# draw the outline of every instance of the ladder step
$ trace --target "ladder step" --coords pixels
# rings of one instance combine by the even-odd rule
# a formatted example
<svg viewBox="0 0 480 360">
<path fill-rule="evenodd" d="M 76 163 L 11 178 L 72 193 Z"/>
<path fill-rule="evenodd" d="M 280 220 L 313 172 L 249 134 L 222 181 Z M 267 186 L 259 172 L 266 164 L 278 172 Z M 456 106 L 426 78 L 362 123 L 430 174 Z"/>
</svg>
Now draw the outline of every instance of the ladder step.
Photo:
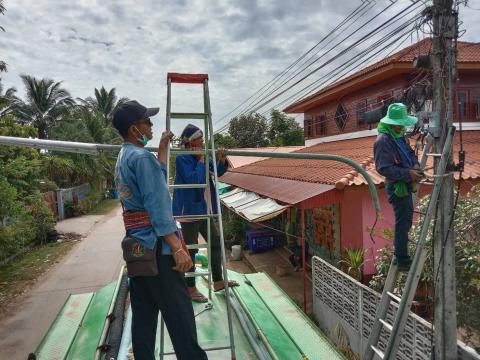
<svg viewBox="0 0 480 360">
<path fill-rule="evenodd" d="M 427 153 L 427 156 L 437 157 L 441 157 L 442 155 L 443 154 L 435 153 Z"/>
<path fill-rule="evenodd" d="M 201 188 L 205 189 L 207 186 L 207 184 L 170 184 L 169 187 L 175 189 L 192 189 Z"/>
<path fill-rule="evenodd" d="M 192 244 L 190 245 L 186 245 L 187 249 L 208 249 L 208 244 Z"/>
<path fill-rule="evenodd" d="M 203 215 L 190 215 L 174 216 L 174 219 L 179 220 L 200 220 L 217 217 L 219 215 L 217 214 L 205 214 Z"/>
<path fill-rule="evenodd" d="M 167 74 L 167 78 L 168 80 L 169 78 L 172 83 L 185 83 L 196 84 L 200 84 L 204 83 L 205 80 L 208 80 L 208 74 L 204 74 L 200 73 L 201 74 L 179 73 L 169 73 Z"/>
<path fill-rule="evenodd" d="M 197 271 L 195 272 L 186 272 L 184 275 L 185 278 L 195 277 L 206 276 L 210 275 L 210 272 L 208 271 Z"/>
<path fill-rule="evenodd" d="M 382 360 L 384 357 L 384 353 L 380 350 L 376 348 L 376 347 L 372 345 L 371 348 Z"/>
<path fill-rule="evenodd" d="M 379 319 L 379 321 L 385 328 L 391 332 L 393 330 L 393 326 L 388 323 L 384 320 L 383 319 Z"/>
<path fill-rule="evenodd" d="M 399 303 L 400 303 L 401 299 L 401 298 L 391 292 L 387 292 L 387 295 L 392 299 Z"/>
<path fill-rule="evenodd" d="M 171 113 L 170 114 L 170 118 L 175 119 L 204 119 L 209 115 L 206 113 L 187 113 L 177 112 L 173 112 Z"/>
</svg>

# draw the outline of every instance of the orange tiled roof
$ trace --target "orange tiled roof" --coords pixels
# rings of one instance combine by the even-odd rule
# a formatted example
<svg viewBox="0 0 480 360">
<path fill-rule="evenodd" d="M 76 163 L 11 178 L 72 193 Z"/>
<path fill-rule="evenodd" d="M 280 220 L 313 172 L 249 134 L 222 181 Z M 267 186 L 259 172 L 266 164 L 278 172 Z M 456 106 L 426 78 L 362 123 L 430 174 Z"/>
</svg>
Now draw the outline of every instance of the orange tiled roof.
<svg viewBox="0 0 480 360">
<path fill-rule="evenodd" d="M 367 184 L 363 177 L 346 164 L 332 161 L 305 160 L 295 159 L 275 159 L 271 158 L 231 170 L 232 172 L 273 177 L 277 178 L 334 185 L 340 190 L 346 186 Z M 375 136 L 345 140 L 319 144 L 296 151 L 302 153 L 320 153 L 340 155 L 350 158 L 363 166 L 368 172 L 375 184 L 383 184 L 384 178 L 376 172 L 373 160 L 373 144 L 375 140 Z M 467 155 L 465 169 L 463 179 L 480 179 L 480 131 L 463 131 L 464 149 Z M 459 137 L 457 132 L 455 139 L 454 151 L 456 161 L 456 154 L 459 149 Z M 431 175 L 432 171 L 427 171 L 427 176 Z M 427 167 L 432 166 L 428 162 Z M 456 179 L 459 173 L 455 173 Z"/>
<path fill-rule="evenodd" d="M 289 113 L 289 109 L 296 107 L 306 101 L 317 97 L 335 88 L 348 82 L 361 77 L 373 71 L 392 64 L 411 64 L 416 56 L 421 55 L 427 55 L 432 47 L 432 38 L 426 38 L 399 51 L 385 58 L 380 61 L 366 67 L 340 80 L 321 89 L 317 92 L 288 106 L 283 110 Z M 480 63 L 480 43 L 465 42 L 459 41 L 457 44 L 458 53 L 457 58 L 458 63 Z"/>
</svg>

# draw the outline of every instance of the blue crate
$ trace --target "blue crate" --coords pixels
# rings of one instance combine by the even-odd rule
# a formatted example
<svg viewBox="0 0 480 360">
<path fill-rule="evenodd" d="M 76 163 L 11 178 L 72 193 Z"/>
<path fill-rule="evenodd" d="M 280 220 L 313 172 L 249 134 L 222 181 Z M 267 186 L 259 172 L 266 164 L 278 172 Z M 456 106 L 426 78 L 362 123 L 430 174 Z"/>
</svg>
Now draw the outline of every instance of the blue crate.
<svg viewBox="0 0 480 360">
<path fill-rule="evenodd" d="M 274 248 L 274 236 L 272 232 L 263 230 L 251 230 L 247 232 L 247 246 L 250 251 L 254 252 L 259 252 L 269 250 Z"/>
</svg>

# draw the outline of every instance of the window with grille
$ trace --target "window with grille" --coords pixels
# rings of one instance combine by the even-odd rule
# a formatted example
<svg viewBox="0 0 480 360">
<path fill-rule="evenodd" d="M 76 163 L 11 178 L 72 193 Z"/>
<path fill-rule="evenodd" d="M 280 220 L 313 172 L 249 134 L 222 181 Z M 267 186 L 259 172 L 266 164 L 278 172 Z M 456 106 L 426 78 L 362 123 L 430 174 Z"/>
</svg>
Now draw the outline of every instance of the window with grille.
<svg viewBox="0 0 480 360">
<path fill-rule="evenodd" d="M 366 110 L 367 102 L 368 101 L 364 100 L 358 103 L 357 102 L 356 108 L 357 122 L 360 126 L 361 125 L 365 124 L 365 114 Z"/>
<path fill-rule="evenodd" d="M 346 124 L 347 119 L 348 117 L 348 113 L 342 103 L 340 103 L 337 108 L 335 115 L 335 121 L 340 130 L 343 130 Z"/>
<path fill-rule="evenodd" d="M 312 119 L 312 117 L 306 117 L 304 120 L 304 134 L 305 138 L 309 138 L 313 136 Z"/>
<path fill-rule="evenodd" d="M 326 135 L 326 116 L 324 115 L 317 115 L 315 119 L 315 125 L 314 123 L 315 129 L 315 134 L 318 135 Z"/>
<path fill-rule="evenodd" d="M 480 88 L 478 89 L 473 89 L 472 92 L 472 112 L 473 112 L 472 116 L 474 120 L 480 120 Z"/>
</svg>

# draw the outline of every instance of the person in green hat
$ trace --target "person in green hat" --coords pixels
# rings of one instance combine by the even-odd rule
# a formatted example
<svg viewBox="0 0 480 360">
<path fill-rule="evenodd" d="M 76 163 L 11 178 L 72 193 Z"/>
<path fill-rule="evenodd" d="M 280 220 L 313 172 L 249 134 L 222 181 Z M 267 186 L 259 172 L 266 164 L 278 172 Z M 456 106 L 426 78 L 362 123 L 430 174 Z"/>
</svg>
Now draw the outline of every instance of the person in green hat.
<svg viewBox="0 0 480 360">
<path fill-rule="evenodd" d="M 387 179 L 385 180 L 388 201 L 392 204 L 395 216 L 394 247 L 395 262 L 401 270 L 409 270 L 411 259 L 408 253 L 408 234 L 412 225 L 413 213 L 412 191 L 417 180 L 423 176 L 419 169 L 418 161 L 405 136 L 406 128 L 417 123 L 417 117 L 407 115 L 407 106 L 401 103 L 393 103 L 388 108 L 387 115 L 381 119 L 377 128 L 378 136 L 374 144 L 374 155 L 376 171 Z"/>
</svg>

